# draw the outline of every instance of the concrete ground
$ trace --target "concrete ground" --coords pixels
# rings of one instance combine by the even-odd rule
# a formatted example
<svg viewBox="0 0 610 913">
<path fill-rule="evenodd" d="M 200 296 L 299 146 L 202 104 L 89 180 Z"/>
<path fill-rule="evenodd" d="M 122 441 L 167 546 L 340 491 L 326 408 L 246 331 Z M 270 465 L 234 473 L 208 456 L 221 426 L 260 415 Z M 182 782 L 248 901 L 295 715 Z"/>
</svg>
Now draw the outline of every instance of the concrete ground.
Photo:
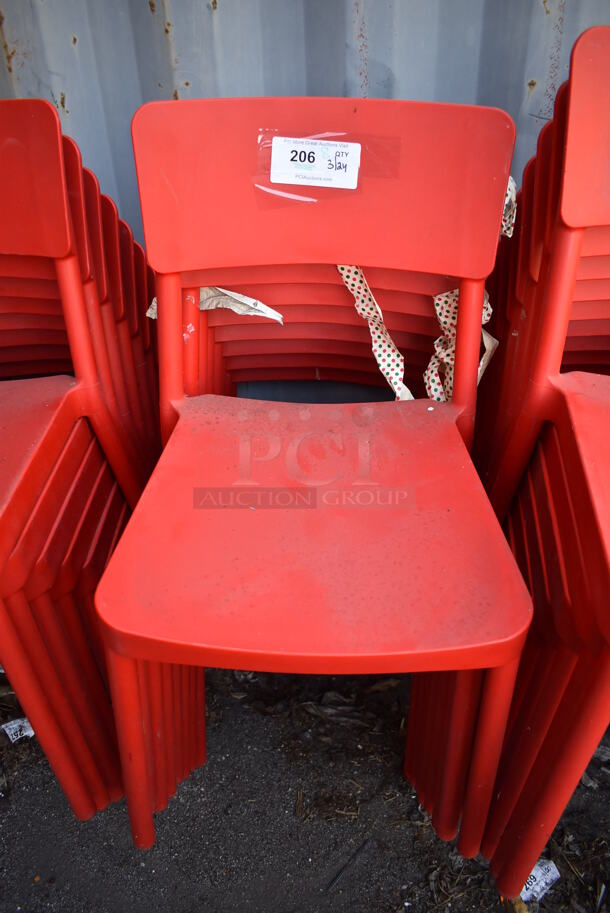
<svg viewBox="0 0 610 913">
<path fill-rule="evenodd" d="M 343 678 L 245 675 L 214 671 L 208 674 L 208 762 L 185 782 L 157 821 L 157 843 L 145 853 L 132 848 L 124 802 L 117 804 L 87 823 L 76 822 L 35 739 L 12 745 L 1 735 L 0 758 L 9 792 L 0 805 L 0 912 L 117 913 L 164 910 L 180 913 L 395 913 L 490 911 L 502 909 L 483 861 L 461 859 L 452 847 L 438 840 L 400 771 L 405 717 L 408 700 L 408 678 Z M 550 849 L 563 877 L 542 901 L 539 910 L 596 913 L 598 891 L 608 876 L 608 833 L 610 778 L 606 766 L 596 758 L 588 770 L 595 786 L 581 786 L 555 833 Z"/>
</svg>

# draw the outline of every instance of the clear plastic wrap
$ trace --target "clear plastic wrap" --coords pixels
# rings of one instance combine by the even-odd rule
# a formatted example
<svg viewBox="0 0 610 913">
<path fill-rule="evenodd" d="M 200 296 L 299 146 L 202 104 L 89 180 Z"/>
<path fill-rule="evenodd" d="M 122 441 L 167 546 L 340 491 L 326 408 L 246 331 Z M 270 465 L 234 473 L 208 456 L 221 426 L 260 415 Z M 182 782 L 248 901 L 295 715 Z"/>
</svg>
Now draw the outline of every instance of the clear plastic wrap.
<svg viewBox="0 0 610 913">
<path fill-rule="evenodd" d="M 277 205 L 296 203 L 314 203 L 331 196 L 358 193 L 364 182 L 370 177 L 395 179 L 399 174 L 401 141 L 399 137 L 374 136 L 357 132 L 325 131 L 305 136 L 285 136 L 276 129 L 267 128 L 259 130 L 256 140 L 258 149 L 256 170 L 252 182 L 260 195 L 261 203 L 272 201 Z"/>
</svg>

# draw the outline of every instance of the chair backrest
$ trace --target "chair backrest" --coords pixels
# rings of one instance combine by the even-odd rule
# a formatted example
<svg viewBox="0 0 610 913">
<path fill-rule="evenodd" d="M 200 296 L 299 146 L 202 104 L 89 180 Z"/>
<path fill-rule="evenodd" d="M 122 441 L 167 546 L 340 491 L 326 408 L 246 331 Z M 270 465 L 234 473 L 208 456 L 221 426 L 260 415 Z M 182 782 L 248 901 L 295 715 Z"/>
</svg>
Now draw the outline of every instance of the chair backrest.
<svg viewBox="0 0 610 913">
<path fill-rule="evenodd" d="M 2 217 L 0 221 L 0 253 L 59 258 L 66 256 L 71 248 L 70 212 L 66 187 L 59 118 L 53 106 L 42 100 L 12 100 L 0 100 L 0 196 L 2 200 Z"/>
<path fill-rule="evenodd" d="M 284 263 L 355 263 L 432 272 L 478 279 L 486 277 L 493 267 L 514 139 L 514 127 L 508 115 L 498 110 L 467 106 L 339 98 L 266 98 L 258 99 L 220 99 L 146 104 L 135 114 L 132 128 L 148 258 L 157 273 L 182 272 L 207 266 L 239 266 Z M 272 197 L 256 186 L 270 188 L 268 169 L 261 162 L 262 150 L 271 135 L 338 139 L 361 144 L 361 163 L 356 190 L 286 187 L 293 197 Z M 294 199 L 300 194 L 316 203 Z"/>
<path fill-rule="evenodd" d="M 362 267 L 453 276 L 459 284 L 463 334 L 459 327 L 454 403 L 473 413 L 480 334 L 483 281 L 493 267 L 514 139 L 514 127 L 509 117 L 499 110 L 449 105 L 336 98 L 267 98 L 263 99 L 224 99 L 147 104 L 135 114 L 132 130 L 148 260 L 159 275 L 159 348 L 162 417 L 172 424 L 169 402 L 183 396 L 181 290 L 204 284 L 202 271 L 307 265 L 357 264 Z M 361 144 L 360 168 L 355 189 L 271 183 L 270 154 L 273 137 L 328 139 Z"/>
<path fill-rule="evenodd" d="M 529 308 L 527 331 L 531 337 L 524 372 L 543 381 L 546 375 L 578 366 L 579 357 L 585 366 L 591 350 L 605 348 L 610 368 L 610 269 L 610 126 L 610 27 L 600 27 L 584 32 L 573 48 L 569 83 L 563 85 L 557 93 L 553 121 L 546 125 L 540 136 L 535 164 L 534 204 L 529 237 L 525 241 L 529 246 L 531 279 L 539 284 L 534 290 L 535 308 Z M 594 242 L 587 251 L 589 235 Z"/>
<path fill-rule="evenodd" d="M 10 100 L 0 102 L 0 193 L 2 197 L 2 216 L 0 224 L 0 293 L 3 297 L 0 337 L 0 357 L 4 377 L 14 378 L 72 372 L 73 368 L 56 274 L 55 259 L 69 256 L 73 243 L 73 203 L 66 178 L 71 172 L 55 109 L 46 102 L 38 100 Z"/>
<path fill-rule="evenodd" d="M 596 226 L 610 226 L 610 27 L 596 27 L 585 32 L 573 46 L 569 98 L 569 119 L 567 131 L 561 214 L 566 225 L 576 228 L 586 228 Z"/>
</svg>

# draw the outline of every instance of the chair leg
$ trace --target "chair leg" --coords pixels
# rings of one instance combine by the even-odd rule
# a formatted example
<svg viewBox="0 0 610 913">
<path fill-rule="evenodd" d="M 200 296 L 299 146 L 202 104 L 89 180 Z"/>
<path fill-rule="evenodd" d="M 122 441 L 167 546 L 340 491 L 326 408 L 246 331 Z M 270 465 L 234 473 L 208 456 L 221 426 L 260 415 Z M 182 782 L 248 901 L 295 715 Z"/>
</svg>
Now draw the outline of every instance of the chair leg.
<svg viewBox="0 0 610 913">
<path fill-rule="evenodd" d="M 161 675 L 163 706 L 164 730 L 164 743 L 165 763 L 167 779 L 167 800 L 175 794 L 177 784 L 175 758 L 175 746 L 174 715 L 173 708 L 173 689 L 172 666 L 167 663 L 161 663 Z"/>
<path fill-rule="evenodd" d="M 536 787 L 518 833 L 507 831 L 499 847 L 505 860 L 496 875 L 496 885 L 503 894 L 511 898 L 518 895 L 578 784 L 585 769 L 608 725 L 610 717 L 610 649 L 606 649 L 599 657 L 583 657 L 578 673 L 584 673 L 579 682 L 584 685 L 584 677 L 589 679 L 586 689 L 579 687 L 578 693 L 570 694 L 567 701 L 562 702 L 537 763 L 530 777 Z M 509 847 L 503 846 L 509 836 L 513 838 Z M 592 675 L 586 676 L 592 662 L 594 666 Z"/>
<path fill-rule="evenodd" d="M 430 740 L 431 722 L 431 701 L 433 673 L 423 673 L 421 706 L 422 708 L 421 725 L 417 750 L 416 775 L 416 786 L 419 802 L 426 811 L 429 807 L 427 765 L 427 751 Z"/>
<path fill-rule="evenodd" d="M 155 840 L 155 832 L 153 820 L 153 811 L 152 785 L 149 781 L 137 664 L 135 660 L 118 654 L 107 647 L 107 663 L 120 751 L 124 783 L 133 840 L 136 847 L 144 849 L 153 845 Z"/>
<path fill-rule="evenodd" d="M 82 615 L 72 592 L 54 600 L 58 609 L 58 613 L 69 641 L 78 657 L 80 672 L 86 685 L 87 695 L 96 696 L 95 705 L 95 713 L 103 727 L 109 744 L 114 746 L 113 755 L 115 759 L 114 767 L 118 771 L 118 753 L 116 749 L 116 738 L 113 715 L 104 681 L 97 664 L 95 653 L 89 638 L 85 620 Z M 120 787 L 120 792 L 116 798 L 122 798 L 122 787 L 119 781 L 110 780 L 114 785 Z"/>
<path fill-rule="evenodd" d="M 201 679 L 201 674 L 202 670 L 197 667 L 193 667 L 193 719 L 192 723 L 193 731 L 193 745 L 192 768 L 195 769 L 199 766 L 198 753 L 199 725 L 200 709 L 200 694 L 199 683 Z"/>
<path fill-rule="evenodd" d="M 537 694 L 537 700 L 533 702 L 527 717 L 520 716 L 521 726 L 516 727 L 512 735 L 505 743 L 504 756 L 497 782 L 497 795 L 492 805 L 482 844 L 482 852 L 488 859 L 493 856 L 501 836 L 508 822 L 542 746 L 576 664 L 577 656 L 566 649 L 552 651 L 557 655 L 548 657 L 548 673 L 540 663 L 538 672 L 547 684 L 543 694 Z M 530 703 L 525 697 L 524 705 Z"/>
<path fill-rule="evenodd" d="M 207 338 L 206 371 L 206 388 L 204 392 L 211 393 L 217 393 L 214 389 L 214 359 L 215 355 L 214 336 L 214 330 L 209 328 L 208 327 Z"/>
<path fill-rule="evenodd" d="M 182 289 L 183 315 L 183 328 L 184 350 L 183 358 L 184 386 L 186 394 L 190 396 L 199 395 L 199 331 L 200 327 L 199 314 L 199 288 Z"/>
<path fill-rule="evenodd" d="M 423 768 L 421 778 L 422 782 L 420 802 L 428 813 L 432 813 L 434 798 L 433 773 L 431 760 L 434 752 L 434 738 L 436 719 L 435 715 L 436 707 L 436 697 L 439 673 L 428 673 L 427 678 L 427 689 L 425 723 L 425 733 L 422 743 Z"/>
<path fill-rule="evenodd" d="M 182 691 L 184 698 L 184 724 L 183 729 L 184 749 L 184 778 L 186 779 L 193 768 L 193 742 L 194 720 L 193 707 L 191 699 L 192 694 L 191 685 L 191 674 L 193 670 L 193 666 L 182 666 Z"/>
<path fill-rule="evenodd" d="M 196 758 L 196 738 L 197 716 L 197 698 L 196 694 L 197 668 L 193 666 L 189 668 L 189 773 L 193 771 L 197 765 Z"/>
<path fill-rule="evenodd" d="M 0 641 L 2 645 L 1 659 L 8 676 L 33 727 L 39 741 L 77 818 L 84 820 L 91 818 L 97 810 L 81 771 L 78 759 L 66 740 L 44 693 L 37 681 L 28 659 L 23 650 L 21 642 L 2 600 L 0 600 Z"/>
<path fill-rule="evenodd" d="M 184 778 L 183 772 L 184 768 L 183 758 L 184 754 L 183 733 L 184 729 L 183 724 L 183 708 L 182 677 L 182 667 L 177 664 L 172 664 L 173 693 L 173 712 L 175 728 L 175 737 L 174 746 L 177 784 L 181 783 Z"/>
<path fill-rule="evenodd" d="M 9 597 L 5 597 L 4 604 L 16 634 L 20 641 L 27 644 L 27 652 L 36 670 L 36 678 L 47 700 L 52 708 L 56 722 L 70 742 L 71 752 L 78 764 L 97 809 L 105 808 L 109 801 L 107 789 L 101 777 L 99 769 L 65 689 L 63 678 L 63 670 L 58 670 L 55 664 L 61 662 L 50 653 L 28 602 L 23 592 L 20 591 Z"/>
<path fill-rule="evenodd" d="M 438 804 L 440 785 L 442 778 L 442 763 L 444 759 L 444 736 L 446 735 L 445 718 L 446 701 L 450 700 L 449 693 L 452 688 L 454 676 L 450 673 L 437 672 L 433 674 L 432 685 L 432 695 L 430 708 L 431 724 L 430 741 L 428 747 L 428 783 L 427 787 L 428 801 L 428 811 L 432 816 Z"/>
<path fill-rule="evenodd" d="M 225 375 L 222 351 L 222 347 L 220 343 L 214 343 L 214 371 L 213 392 L 217 394 L 223 394 L 225 387 Z"/>
<path fill-rule="evenodd" d="M 521 711 L 523 702 L 528 694 L 530 683 L 536 680 L 536 673 L 539 666 L 539 657 L 543 647 L 531 628 L 522 655 L 507 725 L 506 736 L 507 740 L 511 738 L 513 727 Z"/>
<path fill-rule="evenodd" d="M 148 680 L 148 662 L 144 660 L 137 660 L 136 664 L 138 679 L 138 686 L 140 713 L 144 743 L 144 753 L 147 769 L 147 778 L 153 811 L 156 805 L 158 771 L 155 762 L 152 719 L 151 714 L 151 704 Z"/>
<path fill-rule="evenodd" d="M 200 766 L 204 764 L 206 759 L 206 741 L 205 718 L 205 670 L 202 668 L 197 668 L 196 687 L 197 685 L 196 702 L 196 711 L 197 715 L 196 724 L 196 765 Z"/>
<path fill-rule="evenodd" d="M 410 699 L 407 726 L 407 733 L 405 743 L 405 750 L 403 770 L 403 776 L 410 781 L 413 786 L 417 788 L 416 777 L 416 766 L 419 724 L 421 711 L 421 693 L 422 673 L 412 673 L 411 678 Z"/>
<path fill-rule="evenodd" d="M 464 810 L 458 843 L 458 850 L 464 857 L 474 857 L 478 854 L 489 809 L 506 727 L 519 662 L 518 658 L 505 665 L 488 670 L 485 675 L 482 696 L 466 790 Z"/>
<path fill-rule="evenodd" d="M 90 766 L 92 794 L 100 809 L 105 808 L 112 796 L 121 796 L 119 767 L 114 740 L 108 738 L 109 732 L 105 724 L 111 723 L 110 706 L 101 682 L 94 669 L 89 676 L 85 671 L 90 664 L 90 657 L 83 656 L 85 663 L 79 663 L 74 640 L 65 636 L 56 603 L 45 593 L 29 603 L 34 618 L 43 634 L 47 650 L 55 666 L 65 696 L 69 702 L 74 716 L 78 722 L 92 762 Z"/>
<path fill-rule="evenodd" d="M 442 775 L 439 799 L 433 815 L 433 826 L 439 837 L 444 840 L 451 840 L 456 836 L 464 799 L 464 792 L 480 696 L 482 674 L 480 670 L 458 672 L 455 676 L 455 682 L 453 696 L 448 698 L 451 707 L 445 753 L 442 766 Z"/>
<path fill-rule="evenodd" d="M 151 728 L 153 747 L 155 778 L 155 810 L 160 811 L 167 805 L 167 781 L 166 760 L 164 746 L 165 734 L 160 664 L 155 662 L 148 662 L 146 671 L 148 680 L 147 684 L 150 704 Z"/>
</svg>

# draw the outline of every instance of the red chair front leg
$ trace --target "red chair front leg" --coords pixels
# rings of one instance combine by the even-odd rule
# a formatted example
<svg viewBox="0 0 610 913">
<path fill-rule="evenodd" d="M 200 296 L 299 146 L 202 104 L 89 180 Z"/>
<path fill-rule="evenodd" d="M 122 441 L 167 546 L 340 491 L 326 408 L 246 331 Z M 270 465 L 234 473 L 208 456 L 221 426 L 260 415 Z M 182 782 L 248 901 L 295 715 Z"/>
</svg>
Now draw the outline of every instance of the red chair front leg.
<svg viewBox="0 0 610 913">
<path fill-rule="evenodd" d="M 518 658 L 505 665 L 487 670 L 483 684 L 483 692 L 467 785 L 464 810 L 458 843 L 458 851 L 465 857 L 475 857 L 479 851 L 491 800 L 519 662 Z"/>
<path fill-rule="evenodd" d="M 137 666 L 136 661 L 116 653 L 107 648 L 107 664 L 120 751 L 124 782 L 133 841 L 136 847 L 144 849 L 154 845 L 155 831 L 153 820 L 152 784 L 149 777 L 146 741 L 143 724 L 143 712 Z"/>
</svg>

